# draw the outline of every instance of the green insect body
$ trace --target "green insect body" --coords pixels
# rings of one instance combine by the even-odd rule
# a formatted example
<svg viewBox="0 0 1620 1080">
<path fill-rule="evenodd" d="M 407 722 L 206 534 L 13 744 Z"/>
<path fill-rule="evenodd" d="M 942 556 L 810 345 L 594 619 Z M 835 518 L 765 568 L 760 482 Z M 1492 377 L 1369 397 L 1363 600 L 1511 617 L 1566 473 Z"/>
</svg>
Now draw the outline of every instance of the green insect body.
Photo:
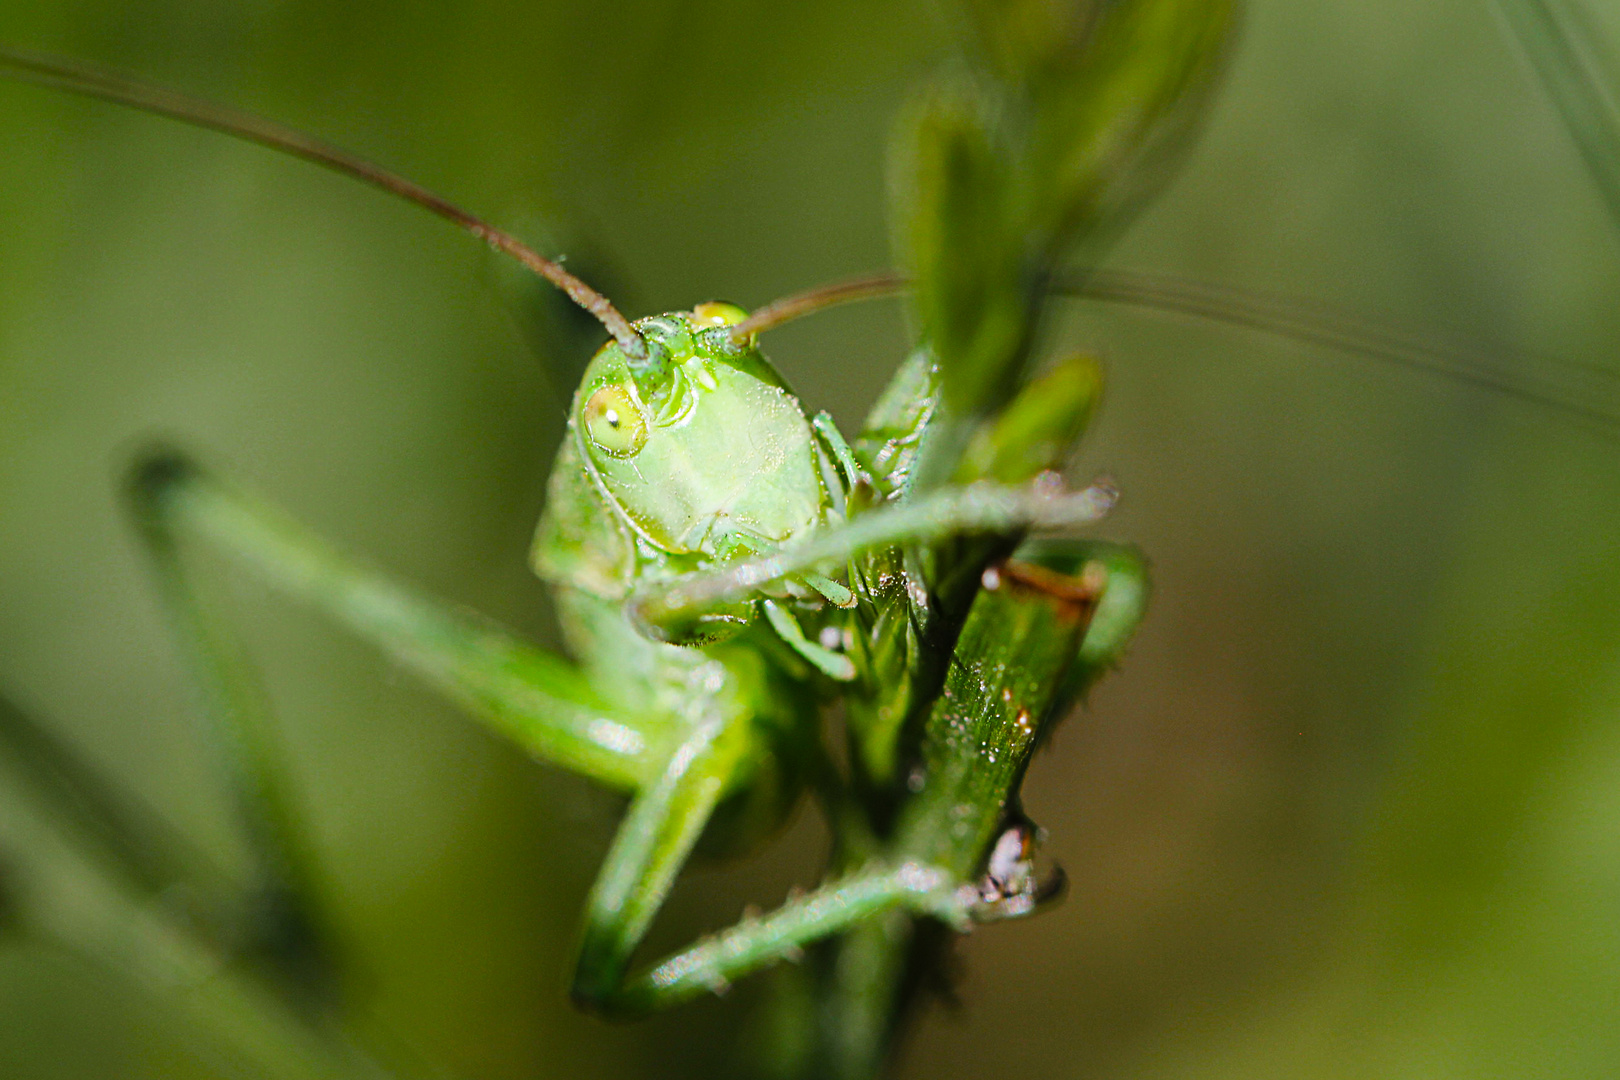
<svg viewBox="0 0 1620 1080">
<path fill-rule="evenodd" d="M 632 598 L 838 535 L 839 527 L 907 498 L 910 470 L 939 396 L 938 371 L 922 352 L 904 366 L 852 450 L 825 416 L 811 420 L 752 341 L 734 342 L 729 332 L 741 311 L 702 304 L 691 313 L 673 313 L 638 321 L 647 355 L 637 358 L 611 342 L 590 362 L 577 391 L 532 555 L 537 572 L 552 585 L 570 650 L 626 716 L 666 717 L 669 760 L 716 752 L 707 732 L 730 745 L 711 783 L 717 820 L 706 833 L 713 848 L 744 847 L 775 826 L 793 806 L 819 751 L 820 707 L 842 697 L 869 783 L 894 782 L 898 740 L 910 707 L 918 657 L 912 627 L 923 587 L 895 542 L 851 546 L 839 571 L 827 564 L 774 573 L 758 590 L 700 605 L 672 619 L 646 618 Z M 613 892 L 618 851 L 636 847 L 635 808 L 597 885 L 575 992 L 590 1003 L 637 1010 L 637 994 L 617 991 L 628 953 L 653 911 L 644 905 L 625 920 Z M 1088 365 L 1072 360 L 1030 391 L 1044 403 L 1034 423 L 1016 409 L 995 441 L 1027 465 L 1008 478 L 1019 482 L 1066 455 L 1093 403 L 1096 384 L 1073 376 Z M 944 892 L 957 919 L 976 909 L 986 917 L 1031 910 L 1038 885 L 1031 878 L 1017 903 L 984 904 L 974 885 Z M 661 897 L 667 881 L 653 886 L 638 870 L 638 901 Z M 938 522 L 894 536 L 941 534 Z M 702 818 L 692 821 L 682 842 L 691 847 Z M 1022 530 L 1010 516 L 996 530 Z"/>
<path fill-rule="evenodd" d="M 815 753 L 820 708 L 843 692 L 863 760 L 880 764 L 869 777 L 892 780 L 896 744 L 907 711 L 892 701 L 916 653 L 887 647 L 905 635 L 918 585 L 903 567 L 900 547 L 880 545 L 850 559 L 854 574 L 787 574 L 749 597 L 710 604 L 673 622 L 638 619 L 628 601 L 635 593 L 803 543 L 877 502 L 905 497 L 909 470 L 938 396 L 938 374 L 923 353 L 904 366 L 852 452 L 825 416 L 812 421 L 752 341 L 734 342 L 729 331 L 744 315 L 728 305 L 708 304 L 634 323 L 647 345 L 645 357 L 632 357 L 616 343 L 604 345 L 582 375 L 532 551 L 535 570 L 551 585 L 570 651 L 625 717 L 646 717 L 665 754 L 677 754 L 709 724 L 738 744 L 730 773 L 724 776 L 706 846 L 722 850 L 747 846 L 774 827 L 795 804 Z M 1065 413 L 1063 443 L 1026 456 L 1034 472 L 1066 453 L 1092 403 L 1093 383 L 1083 395 L 1066 394 L 1042 386 L 1044 435 L 1052 413 Z"/>
<path fill-rule="evenodd" d="M 1019 333 L 971 334 L 973 275 L 1006 261 L 945 260 L 963 279 L 917 281 L 931 299 L 923 342 L 901 366 L 852 445 L 825 414 L 811 418 L 755 344 L 753 320 L 718 302 L 630 322 L 602 295 L 517 240 L 411 183 L 295 131 L 71 64 L 0 50 L 0 63 L 14 73 L 248 138 L 371 183 L 445 217 L 523 263 L 594 315 L 612 339 L 589 362 L 574 396 L 531 557 L 551 588 L 570 657 L 543 649 L 383 575 L 172 449 L 137 461 L 127 492 L 168 613 L 190 663 L 257 859 L 258 889 L 289 918 L 317 907 L 297 818 L 269 746 L 272 723 L 190 560 L 193 546 L 211 549 L 347 627 L 533 755 L 620 789 L 631 801 L 587 900 L 572 993 L 586 1007 L 627 1016 L 683 1002 L 831 938 L 846 939 L 852 957 L 878 951 L 888 988 L 833 995 L 883 1011 L 897 1003 L 911 919 L 933 919 L 952 928 L 1027 913 L 1048 890 L 1031 867 L 1030 830 L 1015 801 L 1023 770 L 1041 735 L 1119 654 L 1142 613 L 1143 563 L 1130 549 L 1073 538 L 1112 506 L 1108 484 L 1070 492 L 1055 473 L 1082 433 L 1100 387 L 1094 362 L 1074 357 L 1028 377 L 1041 272 L 1017 272 Z M 634 957 L 682 867 L 698 846 L 736 852 L 776 828 L 811 787 L 831 822 L 835 851 L 819 888 L 641 970 Z M 978 199 L 978 186 L 1009 179 L 997 170 L 940 173 L 951 182 L 915 192 L 924 225 L 991 211 L 980 246 L 1059 251 L 1057 235 L 1033 246 L 1020 199 Z M 917 128 L 931 141 L 919 168 L 988 148 L 970 127 L 993 113 L 949 111 Z M 1190 59 L 1166 61 L 1170 102 L 1224 24 L 1224 5 L 1206 0 L 1155 0 L 1142 11 L 1208 7 L 1210 37 L 1189 36 Z M 824 747 L 824 716 L 842 707 L 848 761 Z M 1032 534 L 1049 537 L 1027 568 L 1010 561 Z M 1127 4 L 1120 33 L 1156 24 Z M 884 1023 L 867 1016 L 868 1052 L 877 1052 Z M 1130 142 L 1149 121 L 1119 111 Z"/>
<path fill-rule="evenodd" d="M 567 432 L 557 455 L 531 558 L 537 573 L 550 584 L 570 651 L 625 716 L 672 719 L 660 737 L 672 753 L 694 726 L 713 720 L 746 728 L 749 748 L 724 793 L 744 796 L 736 805 L 722 802 L 721 815 L 744 843 L 767 831 L 790 809 L 802 787 L 806 748 L 824 692 L 815 685 L 833 653 L 805 638 L 800 619 L 818 636 L 836 609 L 821 592 L 791 578 L 766 597 L 722 603 L 677 627 L 656 627 L 631 619 L 626 601 L 634 589 L 770 551 L 843 519 L 846 491 L 830 450 L 765 357 L 750 343 L 734 346 L 727 331 L 742 315 L 726 304 L 638 321 L 649 355 L 637 360 L 611 342 L 590 362 L 575 397 Z M 792 630 L 784 638 L 759 611 L 762 603 L 792 604 Z M 825 592 L 849 594 L 818 577 Z"/>
<path fill-rule="evenodd" d="M 617 343 L 607 344 L 590 363 L 575 396 L 567 435 L 553 471 L 546 511 L 537 533 L 532 562 L 540 576 L 557 586 L 581 589 L 607 600 L 623 601 L 635 587 L 775 550 L 843 518 L 847 493 L 832 454 L 776 371 L 751 343 L 732 345 L 727 322 L 711 314 L 709 326 L 694 325 L 692 314 L 680 313 L 641 320 L 635 326 L 648 345 L 646 358 L 629 358 Z M 753 621 L 751 603 L 731 603 L 700 614 L 689 627 L 658 627 L 662 639 L 688 644 L 719 640 L 737 633 Z M 781 583 L 780 598 L 819 596 L 848 606 L 848 591 L 814 575 Z"/>
<path fill-rule="evenodd" d="M 182 454 L 162 449 L 137 464 L 129 490 L 164 596 L 234 770 L 244 777 L 244 813 L 264 845 L 264 878 L 277 896 L 294 897 L 291 813 L 260 758 L 267 720 L 201 594 L 185 552 L 196 543 L 220 550 L 257 575 L 333 617 L 538 756 L 625 790 L 633 800 L 588 900 L 573 989 L 582 1005 L 626 1015 L 666 1006 L 764 966 L 880 911 L 898 908 L 957 924 L 1023 910 L 1018 904 L 984 904 L 974 869 L 993 841 L 1000 810 L 965 834 L 965 846 L 944 852 L 927 837 L 886 852 L 879 822 L 844 803 L 820 742 L 822 707 L 843 700 L 858 762 L 876 763 L 855 780 L 864 787 L 900 791 L 903 732 L 917 738 L 945 674 L 918 645 L 933 595 L 904 552 L 976 537 L 1010 549 L 1027 530 L 1088 524 L 1108 509 L 1105 489 L 1065 493 L 985 482 L 917 494 L 904 481 L 936 413 L 937 374 L 922 353 L 907 362 L 852 450 L 825 417 L 808 418 L 754 346 L 727 344 L 728 325 L 704 326 L 710 306 L 640 321 L 641 350 L 609 344 L 588 366 L 552 476 L 552 502 L 539 528 L 534 561 L 552 586 L 573 661 L 534 647 L 369 569 L 268 505 L 207 473 Z M 818 892 L 786 906 L 781 921 L 727 931 L 720 954 L 704 945 L 635 975 L 630 962 L 681 868 L 697 847 L 737 852 L 779 826 L 813 778 L 822 797 L 842 805 L 837 875 Z M 998 596 L 987 611 L 1064 659 L 1021 692 L 1037 719 L 1061 713 L 1074 694 L 1062 677 L 1077 662 L 1087 618 L 1030 619 L 1020 606 L 1075 605 L 1037 593 Z M 1005 447 L 1026 435 L 1050 452 L 1050 408 L 996 438 Z M 731 439 L 728 426 L 764 412 L 771 437 Z M 1023 735 L 1003 762 L 1019 762 L 1033 744 Z M 979 678 L 959 693 L 987 693 L 996 681 Z M 1006 636 L 984 631 L 982 640 L 1017 649 Z"/>
<path fill-rule="evenodd" d="M 551 589 L 569 657 L 540 648 L 379 573 L 172 449 L 151 453 L 132 469 L 129 497 L 169 615 L 191 664 L 258 864 L 251 905 L 261 915 L 214 969 L 248 956 L 275 955 L 279 977 L 325 978 L 318 929 L 299 920 L 318 907 L 292 802 L 279 785 L 266 715 L 188 560 L 190 547 L 208 547 L 339 622 L 537 758 L 627 794 L 630 804 L 588 899 L 572 990 L 582 1005 L 623 1017 L 679 1004 L 834 937 L 834 961 L 801 978 L 823 978 L 813 1010 L 824 1041 L 869 1057 L 824 1074 L 871 1075 L 901 1012 L 915 918 L 952 927 L 1028 914 L 1061 883 L 1037 870 L 1035 829 L 1017 803 L 1023 768 L 1053 725 L 1122 654 L 1145 610 L 1146 570 L 1134 549 L 1069 536 L 1108 510 L 1109 488 L 1067 492 L 1057 473 L 1083 434 L 1101 392 L 1099 365 L 1084 356 L 1032 364 L 1041 306 L 1061 285 L 1056 258 L 1141 195 L 1140 165 L 1174 144 L 1213 75 L 1233 10 L 1227 0 L 1131 0 L 1082 8 L 1011 0 L 980 8 L 991 79 L 938 84 L 911 115 L 900 231 L 921 339 L 849 444 L 825 414 L 811 417 L 759 349 L 744 311 L 718 302 L 630 322 L 591 288 L 512 238 L 411 183 L 297 132 L 91 69 L 0 48 L 0 70 L 255 140 L 373 184 L 452 220 L 562 289 L 609 332 L 576 389 L 532 551 L 532 566 Z M 690 854 L 747 850 L 779 826 L 810 788 L 826 810 L 834 847 L 822 886 L 637 971 L 634 955 Z M 1318 342 L 1335 335 L 1235 303 L 1231 318 Z M 822 290 L 821 303 L 896 290 L 906 278 Z M 1210 316 L 1209 296 L 1195 291 L 1157 305 Z M 849 741 L 841 761 L 822 744 L 835 709 Z M 165 884 L 137 856 L 134 875 L 155 896 Z"/>
</svg>

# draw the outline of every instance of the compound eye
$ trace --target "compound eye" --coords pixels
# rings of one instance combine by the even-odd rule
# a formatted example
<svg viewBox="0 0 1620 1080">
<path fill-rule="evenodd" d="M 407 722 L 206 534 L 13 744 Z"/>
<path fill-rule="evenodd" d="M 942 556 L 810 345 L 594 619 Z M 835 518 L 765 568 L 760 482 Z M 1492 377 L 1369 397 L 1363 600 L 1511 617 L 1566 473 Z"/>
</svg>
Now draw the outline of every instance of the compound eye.
<svg viewBox="0 0 1620 1080">
<path fill-rule="evenodd" d="M 581 414 L 587 435 L 596 447 L 610 456 L 621 458 L 635 456 L 642 448 L 648 436 L 647 422 L 633 396 L 621 385 L 608 385 L 597 389 L 588 400 Z"/>
<path fill-rule="evenodd" d="M 733 304 L 717 301 L 712 301 L 697 305 L 693 310 L 692 317 L 695 324 L 700 327 L 727 326 L 737 325 L 747 319 L 747 312 Z"/>
</svg>

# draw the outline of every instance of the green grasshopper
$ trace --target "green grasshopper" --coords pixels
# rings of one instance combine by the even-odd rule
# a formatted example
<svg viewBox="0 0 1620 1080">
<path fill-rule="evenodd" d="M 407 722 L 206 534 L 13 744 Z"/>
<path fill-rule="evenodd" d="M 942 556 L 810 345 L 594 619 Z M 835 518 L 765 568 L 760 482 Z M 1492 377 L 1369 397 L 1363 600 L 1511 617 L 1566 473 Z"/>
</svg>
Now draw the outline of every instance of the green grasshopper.
<svg viewBox="0 0 1620 1080">
<path fill-rule="evenodd" d="M 552 584 L 575 666 L 364 570 L 282 516 L 167 451 L 139 463 L 131 489 L 176 616 L 202 654 L 212 653 L 176 549 L 200 537 L 244 560 L 271 581 L 323 608 L 467 706 L 514 734 L 534 754 L 634 795 L 590 898 L 573 990 L 580 1002 L 611 1011 L 652 1009 L 718 985 L 891 905 L 961 924 L 1012 909 L 1028 910 L 1038 885 L 1026 875 L 1018 893 L 981 906 L 977 884 L 910 861 L 861 873 L 790 905 L 778 918 L 785 926 L 806 910 L 832 904 L 842 916 L 761 937 L 722 959 L 713 945 L 700 962 L 681 955 L 625 984 L 627 965 L 687 856 L 716 815 L 720 846 L 744 846 L 785 817 L 817 762 L 816 710 L 843 686 L 871 677 L 862 662 L 836 646 L 860 632 L 860 606 L 877 595 L 858 572 L 852 589 L 835 566 L 904 541 L 995 530 L 1082 525 L 1101 517 L 1112 497 L 1101 488 L 1063 496 L 1000 486 L 950 492 L 897 509 L 873 504 L 858 514 L 860 489 L 874 493 L 873 479 L 824 418 L 808 419 L 754 346 L 731 344 L 732 313 L 706 306 L 631 324 L 646 346 L 643 360 L 615 342 L 593 359 L 576 398 L 534 548 L 535 569 Z M 727 431 L 747 422 L 751 446 L 740 461 L 725 451 Z M 210 679 L 222 713 L 238 690 L 218 671 Z M 669 602 L 676 589 L 704 597 L 699 604 Z"/>
<path fill-rule="evenodd" d="M 413 184 L 276 126 L 49 61 L 12 57 L 47 81 L 175 115 L 298 154 L 383 187 L 449 218 L 549 279 L 599 319 L 612 339 L 591 361 L 574 397 L 534 547 L 534 567 L 552 587 L 573 661 L 534 648 L 364 568 L 270 507 L 167 449 L 145 457 L 132 472 L 131 496 L 173 614 L 236 753 L 247 818 L 269 856 L 268 879 L 298 892 L 295 815 L 256 761 L 254 703 L 205 609 L 181 549 L 201 540 L 229 553 L 281 588 L 315 603 L 539 756 L 632 795 L 632 804 L 589 899 L 573 990 L 584 1005 L 622 1015 L 673 1005 L 894 910 L 956 926 L 1029 912 L 1052 887 L 1032 872 L 1031 829 L 1013 810 L 976 825 L 976 867 L 922 857 L 905 843 L 906 827 L 865 820 L 820 746 L 819 710 L 837 700 L 849 709 L 858 783 L 890 792 L 909 781 L 903 735 L 933 700 L 920 652 L 941 587 L 916 557 L 973 541 L 995 553 L 964 587 L 974 611 L 950 654 L 965 671 L 996 630 L 1025 632 L 1032 654 L 1053 610 L 1069 613 L 1069 624 L 1048 635 L 1067 650 L 1030 662 L 1050 685 L 1029 730 L 1064 711 L 1088 679 L 1116 658 L 1141 612 L 1142 565 L 1129 550 L 1065 539 L 1023 552 L 1037 563 L 1004 561 L 1027 531 L 1063 531 L 1098 520 L 1113 499 L 1106 485 L 1068 494 L 1033 480 L 1063 459 L 1082 431 L 1097 391 L 1091 366 L 1071 360 L 1029 385 L 965 446 L 951 484 L 915 489 L 915 467 L 941 398 L 939 366 L 927 351 L 908 359 L 856 439 L 847 442 L 826 415 L 809 416 L 757 346 L 757 333 L 841 299 L 899 288 L 894 278 L 817 293 L 754 315 L 715 302 L 632 322 L 562 267 Z M 717 850 L 744 850 L 782 820 L 809 786 L 847 826 L 837 874 L 827 886 L 638 973 L 630 964 L 675 877 L 700 839 Z M 1105 291 L 1111 279 L 1091 277 L 1080 286 Z"/>
<path fill-rule="evenodd" d="M 176 451 L 153 451 L 132 470 L 129 492 L 173 618 L 228 742 L 249 821 L 274 889 L 298 894 L 294 815 L 263 765 L 251 694 L 210 620 L 181 550 L 200 540 L 230 554 L 276 585 L 313 603 L 521 742 L 533 754 L 631 794 L 633 801 L 589 898 L 573 989 L 581 1004 L 620 1015 L 658 1008 L 718 986 L 893 907 L 965 927 L 971 919 L 1026 913 L 1049 887 L 1029 873 L 1029 829 L 1013 814 L 999 826 L 1008 837 L 982 879 L 914 858 L 873 858 L 781 911 L 634 975 L 630 959 L 701 835 L 719 850 L 743 848 L 786 818 L 810 777 L 826 790 L 831 770 L 818 736 L 818 713 L 832 699 L 848 697 L 865 786 L 896 784 L 897 743 L 908 714 L 892 683 L 916 677 L 919 626 L 928 621 L 928 585 L 902 558 L 903 548 L 988 537 L 1003 558 L 1028 530 L 1066 530 L 1100 520 L 1114 497 L 1105 485 L 1065 494 L 1049 482 L 1089 415 L 1097 386 L 1090 362 L 1071 360 L 1032 385 L 999 426 L 985 427 L 962 476 L 979 482 L 910 496 L 911 467 L 933 420 L 940 391 L 938 366 L 922 351 L 908 362 L 852 447 L 825 413 L 810 418 L 755 343 L 763 322 L 719 302 L 629 323 L 610 302 L 556 264 L 414 184 L 276 125 L 44 58 L 12 55 L 9 64 L 43 81 L 170 115 L 291 152 L 377 185 L 451 219 L 541 274 L 599 319 L 612 338 L 589 363 L 574 399 L 533 550 L 534 569 L 552 586 L 573 661 L 546 653 L 361 567 L 270 507 L 218 480 Z M 1064 569 L 1094 568 L 1075 584 L 1049 570 L 1004 568 L 1008 589 L 1048 590 L 1073 613 L 1072 637 L 1103 603 L 1122 644 L 1141 607 L 1141 564 L 1122 550 L 1110 559 L 1118 581 L 1104 594 L 1101 564 L 1065 545 L 1055 558 Z M 1034 705 L 1039 714 L 1065 710 L 1079 683 Z M 795 301 L 794 316 L 844 297 L 836 290 L 823 301 Z M 876 826 L 865 822 L 861 852 L 876 851 Z M 1075 656 L 1073 641 L 1051 675 L 1059 682 Z"/>
</svg>

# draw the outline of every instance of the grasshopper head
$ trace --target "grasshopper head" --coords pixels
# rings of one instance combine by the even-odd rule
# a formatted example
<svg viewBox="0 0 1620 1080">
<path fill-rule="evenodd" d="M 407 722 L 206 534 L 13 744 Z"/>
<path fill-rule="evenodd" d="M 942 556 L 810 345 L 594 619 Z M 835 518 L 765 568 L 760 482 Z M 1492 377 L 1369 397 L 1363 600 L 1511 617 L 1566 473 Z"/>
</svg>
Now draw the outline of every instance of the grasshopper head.
<svg viewBox="0 0 1620 1080">
<path fill-rule="evenodd" d="M 615 341 L 604 346 L 589 363 L 573 404 L 571 425 L 584 463 L 611 503 L 644 539 L 663 552 L 714 560 L 767 551 L 824 520 L 830 501 L 817 442 L 797 400 L 752 343 L 734 344 L 727 330 L 744 316 L 730 305 L 704 304 L 694 310 L 643 319 L 634 324 L 647 346 L 645 359 L 630 358 Z"/>
</svg>

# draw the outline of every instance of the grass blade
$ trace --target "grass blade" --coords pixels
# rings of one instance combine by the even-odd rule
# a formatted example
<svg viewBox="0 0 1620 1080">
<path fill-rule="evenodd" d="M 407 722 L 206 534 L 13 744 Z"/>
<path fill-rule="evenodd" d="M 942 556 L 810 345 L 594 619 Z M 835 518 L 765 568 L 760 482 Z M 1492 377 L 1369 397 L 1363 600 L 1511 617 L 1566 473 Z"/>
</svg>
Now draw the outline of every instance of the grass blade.
<svg viewBox="0 0 1620 1080">
<path fill-rule="evenodd" d="M 1498 0 L 1496 5 L 1567 127 L 1607 205 L 1612 218 L 1620 226 L 1620 108 L 1613 79 L 1603 61 L 1592 25 L 1560 0 Z"/>
</svg>

